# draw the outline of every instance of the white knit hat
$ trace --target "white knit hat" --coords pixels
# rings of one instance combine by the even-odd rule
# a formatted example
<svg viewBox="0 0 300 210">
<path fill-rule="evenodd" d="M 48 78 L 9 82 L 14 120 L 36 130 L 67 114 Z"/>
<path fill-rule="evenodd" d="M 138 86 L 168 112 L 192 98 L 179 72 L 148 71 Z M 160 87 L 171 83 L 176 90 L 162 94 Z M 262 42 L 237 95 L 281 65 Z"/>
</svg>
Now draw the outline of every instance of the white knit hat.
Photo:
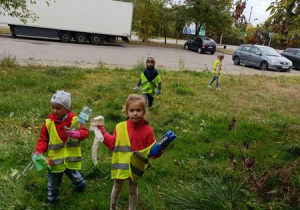
<svg viewBox="0 0 300 210">
<path fill-rule="evenodd" d="M 57 90 L 57 91 L 52 97 L 50 102 L 53 103 L 51 102 L 57 103 L 63 106 L 68 110 L 70 109 L 71 103 L 71 94 L 67 92 L 66 92 L 63 90 Z"/>
</svg>

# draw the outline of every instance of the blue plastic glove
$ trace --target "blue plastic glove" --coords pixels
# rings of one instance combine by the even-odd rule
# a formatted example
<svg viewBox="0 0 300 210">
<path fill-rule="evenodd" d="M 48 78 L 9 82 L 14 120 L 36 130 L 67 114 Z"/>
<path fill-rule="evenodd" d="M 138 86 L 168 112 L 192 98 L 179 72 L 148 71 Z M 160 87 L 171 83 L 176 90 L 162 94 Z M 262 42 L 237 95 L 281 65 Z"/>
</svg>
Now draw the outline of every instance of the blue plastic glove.
<svg viewBox="0 0 300 210">
<path fill-rule="evenodd" d="M 156 95 L 158 95 L 162 92 L 159 90 L 158 90 L 157 91 Z"/>
</svg>

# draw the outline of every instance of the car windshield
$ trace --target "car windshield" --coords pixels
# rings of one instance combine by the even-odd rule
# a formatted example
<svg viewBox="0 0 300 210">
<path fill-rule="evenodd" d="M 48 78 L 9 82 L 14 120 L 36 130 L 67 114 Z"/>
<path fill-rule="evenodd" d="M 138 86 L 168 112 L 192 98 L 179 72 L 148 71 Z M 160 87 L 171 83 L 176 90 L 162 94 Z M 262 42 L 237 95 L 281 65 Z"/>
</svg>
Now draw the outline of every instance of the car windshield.
<svg viewBox="0 0 300 210">
<path fill-rule="evenodd" d="M 260 49 L 263 55 L 270 56 L 280 57 L 280 55 L 277 51 L 272 48 L 267 47 L 264 47 L 260 48 Z"/>
<path fill-rule="evenodd" d="M 205 38 L 204 37 L 203 42 L 209 44 L 207 43 L 213 44 L 211 43 L 215 43 L 215 41 L 213 39 Z"/>
</svg>

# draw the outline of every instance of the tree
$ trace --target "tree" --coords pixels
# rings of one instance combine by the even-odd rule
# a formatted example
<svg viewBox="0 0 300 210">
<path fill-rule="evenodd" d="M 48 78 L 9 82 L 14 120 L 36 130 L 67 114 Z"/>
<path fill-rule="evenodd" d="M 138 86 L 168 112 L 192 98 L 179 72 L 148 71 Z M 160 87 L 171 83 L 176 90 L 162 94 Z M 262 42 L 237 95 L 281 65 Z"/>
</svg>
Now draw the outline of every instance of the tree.
<svg viewBox="0 0 300 210">
<path fill-rule="evenodd" d="M 0 0 L 0 14 L 15 17 L 17 17 L 21 19 L 19 20 L 25 23 L 27 22 L 27 20 L 31 18 L 34 21 L 38 18 L 34 12 L 30 11 L 27 7 L 28 2 L 31 4 L 36 4 L 36 0 L 29 0 L 31 1 L 25 0 Z M 52 0 L 46 0 L 46 1 L 49 5 L 49 2 Z"/>
<path fill-rule="evenodd" d="M 269 28 L 271 33 L 273 31 L 273 38 L 277 38 L 278 42 L 285 42 L 289 46 L 295 46 L 300 44 L 300 4 L 299 0 L 282 0 L 278 1 L 272 2 L 266 11 L 270 11 L 270 16 L 266 22 L 266 24 Z"/>
<path fill-rule="evenodd" d="M 246 0 L 244 0 L 242 3 L 242 0 L 238 0 L 240 1 L 235 2 L 235 9 L 233 13 L 233 16 L 235 20 L 235 25 L 238 25 L 236 24 L 246 22 L 246 19 L 244 13 L 243 15 L 244 10 L 246 7 Z"/>
<path fill-rule="evenodd" d="M 158 34 L 162 33 L 164 37 L 164 42 L 166 45 L 166 40 L 169 33 L 172 31 L 173 27 L 173 17 L 170 8 L 166 8 L 163 4 L 160 4 L 160 7 L 158 11 L 159 15 L 159 19 L 160 19 L 158 27 L 157 25 L 158 30 Z"/>
<path fill-rule="evenodd" d="M 262 40 L 260 34 L 261 29 L 260 25 L 257 25 L 257 27 L 253 27 L 251 23 L 248 23 L 248 24 L 246 28 L 246 34 L 247 34 L 245 38 L 245 43 L 254 44 L 262 44 Z"/>
<path fill-rule="evenodd" d="M 162 9 L 162 4 L 163 4 L 167 1 L 161 0 L 140 0 L 135 2 L 135 5 L 133 19 L 133 26 L 137 33 L 138 37 L 142 39 L 142 41 L 148 41 L 150 38 L 156 36 L 154 35 L 158 30 L 157 26 L 158 28 L 160 21 L 161 23 L 160 14 L 160 9 Z"/>
<path fill-rule="evenodd" d="M 231 27 L 232 20 L 231 16 L 230 9 L 232 5 L 232 0 L 186 0 L 187 10 L 187 14 L 191 21 L 194 21 L 196 26 L 195 35 L 199 34 L 199 30 L 204 23 L 205 23 L 208 29 L 213 28 L 219 30 L 217 31 L 222 31 L 222 28 L 229 27 Z M 216 25 L 221 26 L 223 27 L 211 27 Z"/>
<path fill-rule="evenodd" d="M 170 11 L 172 15 L 173 23 L 173 30 L 175 38 L 178 40 L 183 33 L 183 29 L 186 24 L 188 23 L 188 19 L 186 13 L 186 6 L 182 5 L 173 5 Z"/>
</svg>

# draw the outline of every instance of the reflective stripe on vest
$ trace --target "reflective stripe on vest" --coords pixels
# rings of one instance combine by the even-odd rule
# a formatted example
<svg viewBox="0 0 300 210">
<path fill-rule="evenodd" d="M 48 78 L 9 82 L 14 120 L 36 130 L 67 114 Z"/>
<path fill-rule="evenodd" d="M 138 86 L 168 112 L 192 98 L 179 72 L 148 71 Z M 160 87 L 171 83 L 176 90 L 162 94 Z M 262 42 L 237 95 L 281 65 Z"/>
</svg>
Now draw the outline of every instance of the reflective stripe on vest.
<svg viewBox="0 0 300 210">
<path fill-rule="evenodd" d="M 221 75 L 222 71 L 222 62 L 218 59 L 216 60 L 215 60 L 213 64 L 213 68 L 212 73 L 214 77 L 216 74 L 216 70 L 218 65 L 220 65 L 219 68 L 219 75 Z"/>
<path fill-rule="evenodd" d="M 64 158 L 60 159 L 58 159 L 52 160 L 53 165 L 59 165 L 64 163 Z"/>
<path fill-rule="evenodd" d="M 130 140 L 128 134 L 127 125 L 127 121 L 119 123 L 116 127 L 117 138 L 116 140 L 115 147 L 113 151 L 112 160 L 112 178 L 122 179 L 126 179 L 130 177 L 132 181 L 136 182 L 140 179 L 148 165 L 148 155 L 152 146 L 153 146 L 155 142 L 145 149 L 144 150 L 132 152 L 131 149 Z"/>
<path fill-rule="evenodd" d="M 143 72 L 141 75 L 141 88 L 142 94 L 146 94 L 146 93 L 151 95 L 153 96 L 156 92 L 158 88 L 158 85 L 161 81 L 160 75 L 158 75 L 150 82 L 149 82 Z"/>
<path fill-rule="evenodd" d="M 144 172 L 140 170 L 131 164 L 130 167 L 131 165 L 131 170 L 134 175 L 134 176 L 141 177 L 144 173 Z"/>
<path fill-rule="evenodd" d="M 115 170 L 129 170 L 129 164 L 123 163 L 115 163 L 117 164 L 112 164 L 112 169 Z"/>
<path fill-rule="evenodd" d="M 61 143 L 63 144 L 48 145 L 48 151 L 50 150 L 54 150 L 59 149 L 65 147 L 65 144 Z M 66 145 L 66 147 L 78 147 L 80 146 L 80 142 L 67 142 Z"/>
<path fill-rule="evenodd" d="M 63 144 L 58 144 L 54 145 L 48 145 L 48 152 L 50 150 L 54 150 L 62 148 L 66 145 Z"/>
<path fill-rule="evenodd" d="M 66 168 L 76 170 L 80 170 L 81 168 L 81 160 L 82 162 L 81 151 L 80 142 L 76 139 L 72 139 L 72 142 L 67 142 L 65 145 L 63 142 L 60 138 L 57 132 L 54 121 L 49 120 L 51 119 L 46 119 L 46 127 L 48 131 L 49 136 L 48 155 L 48 156 L 52 161 L 54 165 L 52 168 L 52 172 L 55 173 L 63 172 Z M 77 119 L 77 117 L 73 117 L 71 125 L 71 129 L 75 126 Z"/>
<path fill-rule="evenodd" d="M 81 162 L 82 161 L 82 157 L 66 157 L 66 161 L 69 162 Z"/>
<path fill-rule="evenodd" d="M 78 141 L 74 142 L 68 142 L 66 143 L 66 147 L 79 147 L 80 146 L 80 142 Z"/>
<path fill-rule="evenodd" d="M 115 146 L 113 150 L 113 152 L 131 152 L 131 147 L 129 146 Z"/>
<path fill-rule="evenodd" d="M 148 158 L 145 158 L 143 157 L 141 152 L 140 151 L 137 151 L 133 152 L 134 154 L 135 155 L 142 161 L 147 164 L 148 164 Z"/>
</svg>

